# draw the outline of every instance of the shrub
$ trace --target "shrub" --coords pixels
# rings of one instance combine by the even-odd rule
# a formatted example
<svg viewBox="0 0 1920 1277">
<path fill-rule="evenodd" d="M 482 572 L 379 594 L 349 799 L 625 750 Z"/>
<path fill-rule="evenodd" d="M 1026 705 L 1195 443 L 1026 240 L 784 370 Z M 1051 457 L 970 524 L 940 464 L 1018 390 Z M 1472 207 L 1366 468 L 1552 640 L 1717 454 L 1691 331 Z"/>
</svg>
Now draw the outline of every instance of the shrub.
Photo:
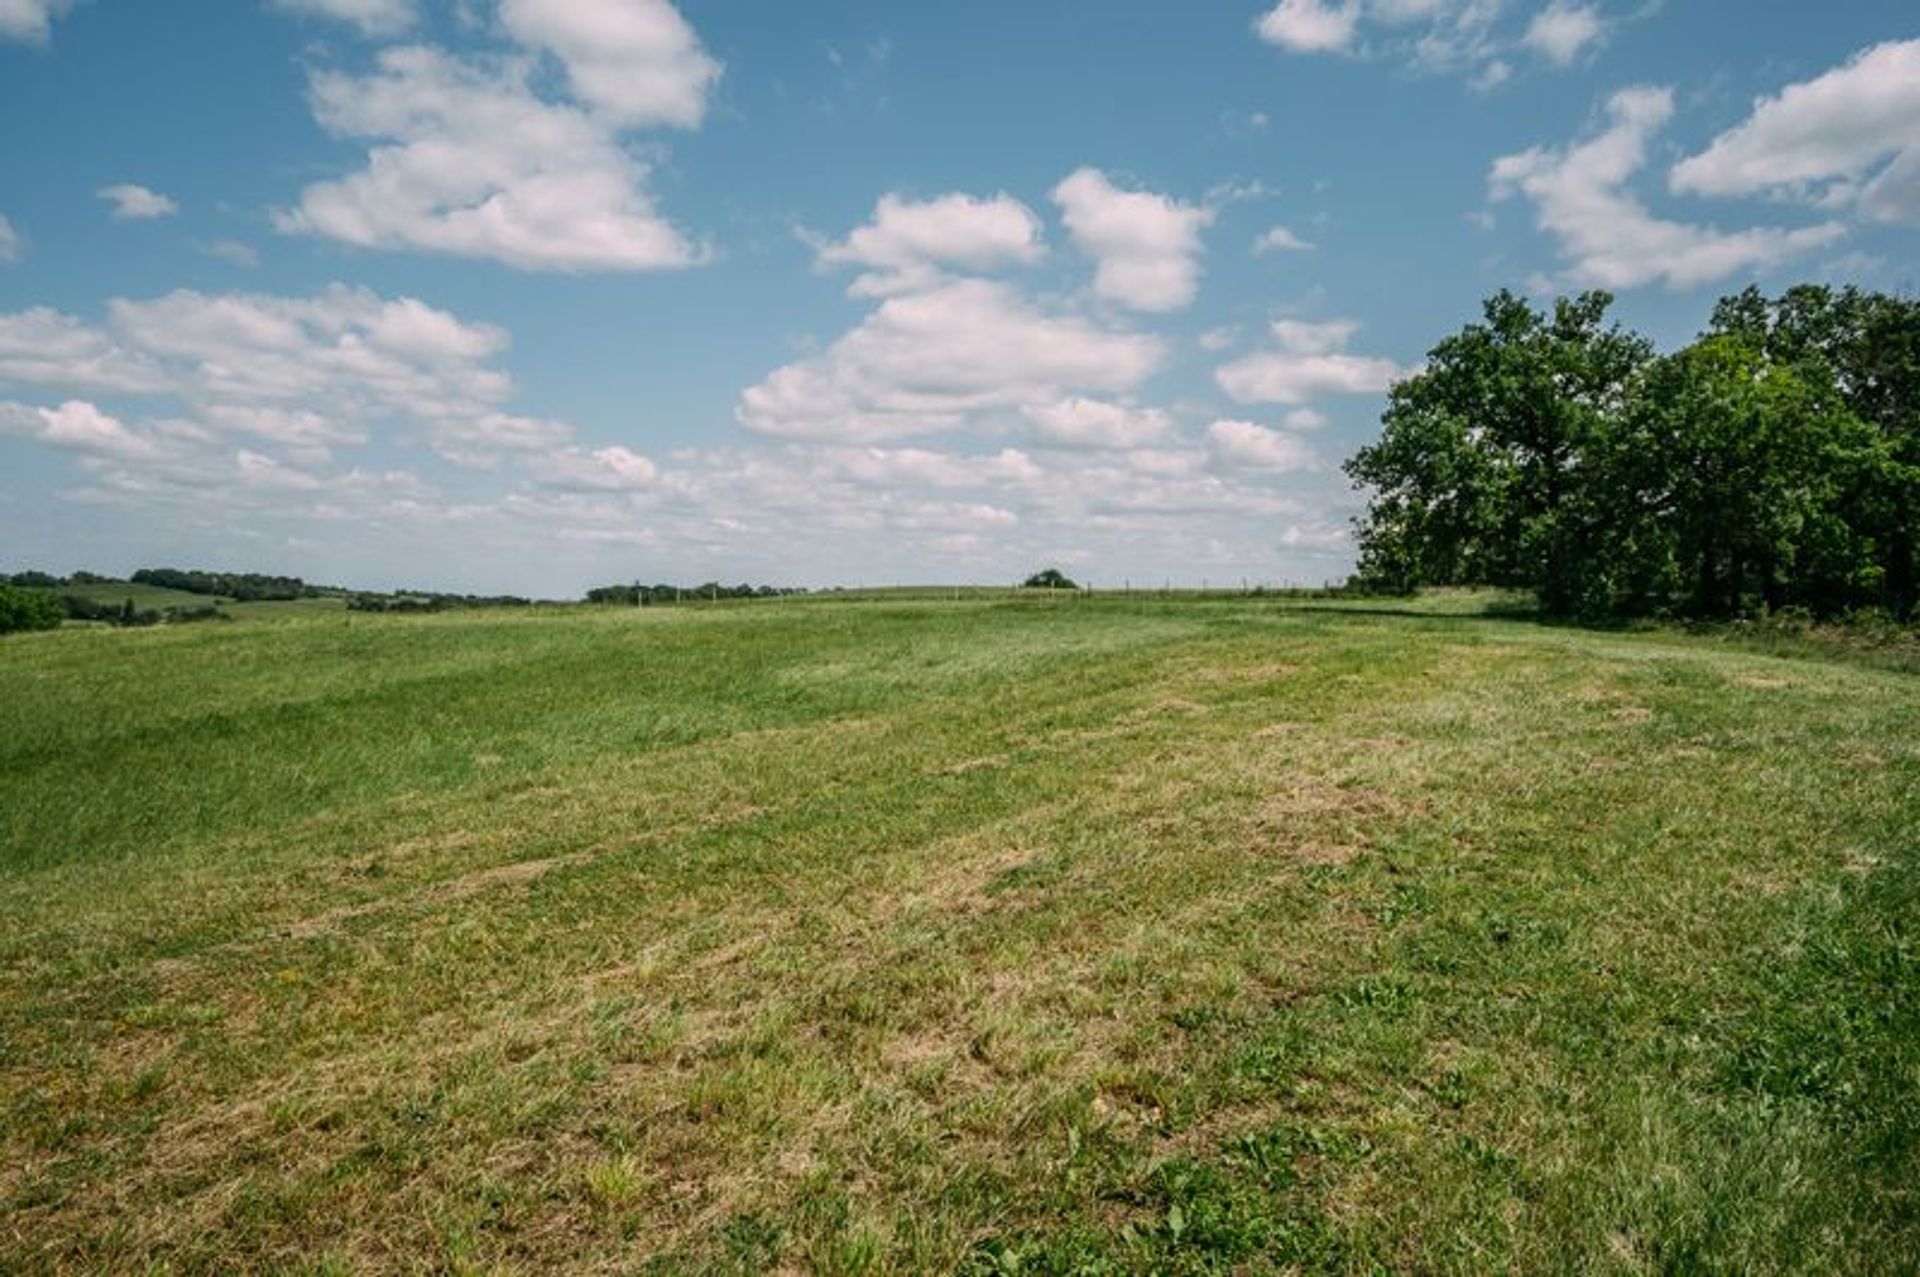
<svg viewBox="0 0 1920 1277">
<path fill-rule="evenodd" d="M 48 593 L 0 585 L 0 633 L 57 629 L 64 618 L 65 612 L 59 600 Z"/>
</svg>

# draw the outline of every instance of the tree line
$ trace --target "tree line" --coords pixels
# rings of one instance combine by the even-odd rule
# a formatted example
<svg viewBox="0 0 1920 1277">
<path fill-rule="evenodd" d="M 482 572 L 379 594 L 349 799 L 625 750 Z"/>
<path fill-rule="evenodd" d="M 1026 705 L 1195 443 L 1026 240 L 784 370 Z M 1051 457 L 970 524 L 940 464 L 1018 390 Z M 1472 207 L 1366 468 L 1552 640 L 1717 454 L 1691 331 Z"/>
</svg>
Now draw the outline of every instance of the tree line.
<svg viewBox="0 0 1920 1277">
<path fill-rule="evenodd" d="M 772 598 L 807 593 L 804 589 L 763 585 L 756 587 L 745 583 L 729 586 L 712 581 L 697 586 L 683 587 L 666 584 L 643 585 L 638 583 L 600 586 L 587 590 L 584 600 L 592 604 L 634 606 L 655 606 L 685 601 L 731 599 Z"/>
<path fill-rule="evenodd" d="M 1397 592 L 1445 584 L 1532 590 L 1547 613 L 1583 617 L 1664 616 L 1722 617 L 1795 609 L 1826 618 L 1870 610 L 1910 620 L 1920 596 L 1920 300 L 1805 284 L 1771 299 L 1753 288 L 1718 302 L 1706 331 L 1685 348 L 1662 356 L 1646 338 L 1608 320 L 1611 296 L 1593 291 L 1538 309 L 1506 290 L 1485 301 L 1482 318 L 1440 341 L 1421 370 L 1391 387 L 1380 440 L 1348 459 L 1346 473 L 1371 496 L 1360 520 L 1357 586 Z"/>
<path fill-rule="evenodd" d="M 214 620 L 232 620 L 231 615 L 214 604 L 140 608 L 131 597 L 115 602 L 84 594 L 56 592 L 65 586 L 126 584 L 82 572 L 63 579 L 42 572 L 24 572 L 0 577 L 0 634 L 58 628 L 63 621 L 74 620 L 130 628 Z"/>
<path fill-rule="evenodd" d="M 422 613 L 461 609 L 494 608 L 526 608 L 534 605 L 531 599 L 515 595 L 485 596 L 423 591 L 401 591 L 392 594 L 360 593 L 350 595 L 345 606 L 351 611 L 386 613 Z"/>
<path fill-rule="evenodd" d="M 168 568 L 144 568 L 135 571 L 130 578 L 133 583 L 197 594 L 227 598 L 236 602 L 281 601 L 336 595 L 343 592 L 332 587 L 310 585 L 297 577 Z"/>
</svg>

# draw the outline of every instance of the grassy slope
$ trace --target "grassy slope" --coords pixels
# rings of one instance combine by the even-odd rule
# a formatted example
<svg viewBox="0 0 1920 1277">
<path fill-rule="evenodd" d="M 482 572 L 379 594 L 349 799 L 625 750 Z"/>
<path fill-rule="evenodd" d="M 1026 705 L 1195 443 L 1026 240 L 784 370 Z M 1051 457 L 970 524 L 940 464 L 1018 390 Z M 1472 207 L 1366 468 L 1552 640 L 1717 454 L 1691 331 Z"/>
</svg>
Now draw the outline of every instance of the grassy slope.
<svg viewBox="0 0 1920 1277">
<path fill-rule="evenodd" d="M 1898 1271 L 1920 1245 L 1920 939 L 1920 701 L 1913 676 L 1652 635 L 1599 635 L 1459 616 L 1372 615 L 1265 603 L 792 603 L 731 608 L 290 620 L 285 624 L 19 636 L 0 646 L 0 1101 L 0 1270 L 554 1268 L 1113 1271 L 1289 1268 Z"/>
</svg>

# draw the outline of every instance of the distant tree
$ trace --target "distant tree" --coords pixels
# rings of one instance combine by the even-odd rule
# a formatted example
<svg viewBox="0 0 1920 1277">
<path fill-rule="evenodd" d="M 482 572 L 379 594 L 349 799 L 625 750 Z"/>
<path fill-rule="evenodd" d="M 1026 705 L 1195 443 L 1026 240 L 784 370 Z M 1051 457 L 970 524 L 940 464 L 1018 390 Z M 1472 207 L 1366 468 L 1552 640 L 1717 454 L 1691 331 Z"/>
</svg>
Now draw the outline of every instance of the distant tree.
<svg viewBox="0 0 1920 1277">
<path fill-rule="evenodd" d="M 144 568 L 134 572 L 130 579 L 135 583 L 205 595 L 225 597 L 238 601 L 284 601 L 316 596 L 331 592 L 321 587 L 308 586 L 301 578 L 250 573 L 227 573 L 167 568 Z"/>
<path fill-rule="evenodd" d="M 25 631 L 51 630 L 58 627 L 64 618 L 65 611 L 57 597 L 41 591 L 0 585 L 0 634 Z"/>
<path fill-rule="evenodd" d="M 1022 583 L 1022 589 L 1075 590 L 1079 588 L 1073 581 L 1056 568 L 1049 567 L 1032 575 Z"/>
</svg>

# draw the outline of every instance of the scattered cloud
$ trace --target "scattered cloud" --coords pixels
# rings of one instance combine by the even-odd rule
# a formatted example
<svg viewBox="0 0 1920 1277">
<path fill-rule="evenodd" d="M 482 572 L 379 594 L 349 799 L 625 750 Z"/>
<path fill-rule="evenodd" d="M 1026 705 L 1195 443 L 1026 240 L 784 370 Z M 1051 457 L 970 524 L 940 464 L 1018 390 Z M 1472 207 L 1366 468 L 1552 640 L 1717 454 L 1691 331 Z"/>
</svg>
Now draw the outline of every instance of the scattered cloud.
<svg viewBox="0 0 1920 1277">
<path fill-rule="evenodd" d="M 964 454 L 915 448 L 847 447 L 825 446 L 806 450 L 792 449 L 786 456 L 803 461 L 817 478 L 876 488 L 923 487 L 941 490 L 966 489 L 1008 489 L 1037 483 L 1044 473 L 1027 453 L 1009 447 L 992 454 Z"/>
<path fill-rule="evenodd" d="M 626 150 L 608 124 L 578 108 L 544 102 L 529 87 L 530 64 L 521 58 L 465 62 L 435 49 L 415 46 L 385 50 L 369 76 L 324 72 L 312 76 L 311 97 L 317 120 L 335 136 L 386 140 L 371 150 L 366 168 L 348 177 L 307 186 L 297 208 L 274 215 L 282 231 L 319 235 L 362 247 L 419 249 L 496 260 L 524 270 L 655 270 L 695 266 L 708 256 L 660 214 L 645 186 L 649 169 Z"/>
<path fill-rule="evenodd" d="M 1351 536 L 1349 529 L 1341 525 L 1327 522 L 1290 523 L 1281 535 L 1281 545 L 1288 549 L 1324 554 L 1343 553 L 1350 548 Z"/>
<path fill-rule="evenodd" d="M 229 239 L 223 239 L 204 245 L 202 249 L 207 255 L 234 265 L 249 268 L 258 266 L 260 262 L 260 255 L 254 247 L 241 241 Z"/>
<path fill-rule="evenodd" d="M 1201 234 L 1215 216 L 1210 209 L 1183 204 L 1165 195 L 1118 189 L 1099 169 L 1081 168 L 1058 184 L 1052 194 L 1075 245 L 1097 261 L 1094 293 L 1101 298 L 1140 311 L 1171 311 L 1188 305 L 1196 295 L 1200 270 Z"/>
<path fill-rule="evenodd" d="M 1302 252 L 1313 251 L 1315 246 L 1284 226 L 1274 226 L 1255 239 L 1252 251 L 1257 256 L 1280 252 Z"/>
<path fill-rule="evenodd" d="M 146 220 L 163 218 L 176 214 L 179 210 L 177 203 L 170 198 L 141 185 L 129 183 L 105 186 L 96 192 L 99 197 L 113 205 L 113 216 L 119 220 Z"/>
<path fill-rule="evenodd" d="M 18 233 L 6 217 L 0 215 L 0 266 L 9 265 L 18 261 L 25 255 L 25 239 Z"/>
<path fill-rule="evenodd" d="M 72 0 L 0 0 L 0 40 L 9 40 L 44 47 L 50 42 L 53 21 L 66 15 L 72 7 Z"/>
<path fill-rule="evenodd" d="M 1319 462 L 1312 449 L 1296 436 L 1241 420 L 1222 419 L 1209 424 L 1206 433 L 1206 443 L 1217 462 L 1229 467 L 1286 473 L 1314 468 Z"/>
<path fill-rule="evenodd" d="M 363 443 L 377 427 L 398 427 L 450 456 L 485 457 L 505 449 L 557 447 L 571 440 L 571 428 L 550 422 L 534 427 L 500 409 L 512 392 L 511 379 L 491 364 L 508 344 L 502 329 L 470 323 L 411 298 L 385 299 L 363 289 L 335 286 L 310 297 L 201 293 L 183 289 L 153 299 L 111 301 L 101 325 L 44 308 L 0 315 L 0 386 L 38 389 L 76 396 L 109 395 L 170 400 L 174 419 L 189 421 L 209 438 L 243 438 L 318 455 L 333 447 Z"/>
<path fill-rule="evenodd" d="M 1282 0 L 1257 21 L 1256 29 L 1261 39 L 1295 52 L 1344 52 L 1354 44 L 1361 15 L 1361 5 L 1355 0 Z"/>
<path fill-rule="evenodd" d="M 621 446 L 611 446 L 593 449 L 571 446 L 529 457 L 529 471 L 537 482 L 544 486 L 575 491 L 622 491 L 643 490 L 652 486 L 658 478 L 658 469 L 652 460 Z"/>
<path fill-rule="evenodd" d="M 1669 183 L 1675 192 L 1707 196 L 1775 195 L 1833 209 L 1851 208 L 1875 221 L 1920 223 L 1920 39 L 1879 44 L 1862 51 L 1842 66 L 1758 100 L 1746 120 L 1716 137 L 1705 150 L 1676 164 Z"/>
<path fill-rule="evenodd" d="M 1330 54 L 1396 60 L 1425 73 L 1465 75 L 1475 91 L 1487 92 L 1512 78 L 1514 57 L 1527 55 L 1556 68 L 1571 66 L 1607 37 L 1609 22 L 1598 7 L 1573 0 L 1552 0 L 1520 23 L 1507 20 L 1516 8 L 1500 0 L 1281 0 L 1255 22 L 1255 32 L 1266 42 L 1296 54 Z"/>
<path fill-rule="evenodd" d="M 1026 405 L 1022 410 L 1033 429 L 1036 440 L 1048 446 L 1066 448 L 1131 450 L 1166 443 L 1174 438 L 1173 420 L 1162 410 L 1073 396 L 1051 404 Z"/>
<path fill-rule="evenodd" d="M 1478 92 L 1490 92 L 1509 81 L 1513 73 L 1511 64 L 1504 59 L 1496 58 L 1487 62 L 1468 79 L 1469 87 Z"/>
<path fill-rule="evenodd" d="M 1539 227 L 1556 238 L 1569 262 L 1561 280 L 1568 285 L 1625 289 L 1660 281 L 1677 290 L 1715 281 L 1740 272 L 1764 270 L 1838 240 L 1845 228 L 1831 221 L 1804 228 L 1760 228 L 1732 231 L 1658 218 L 1626 186 L 1646 162 L 1648 142 L 1664 128 L 1673 114 L 1672 92 L 1665 88 L 1635 87 L 1616 92 L 1606 106 L 1607 127 L 1588 139 L 1565 149 L 1539 147 L 1497 159 L 1490 174 L 1490 193 L 1497 201 L 1518 194 L 1533 202 Z"/>
<path fill-rule="evenodd" d="M 711 93 L 723 69 L 704 49 L 697 34 L 669 0 L 500 0 L 500 19 L 508 31 L 523 45 L 555 55 L 564 67 L 574 96 L 610 122 L 626 127 L 667 126 L 696 129 L 704 118 Z"/>
<path fill-rule="evenodd" d="M 1040 221 L 1025 204 L 1003 193 L 987 200 L 956 193 L 916 202 L 891 193 L 880 198 L 871 221 L 850 233 L 844 241 L 817 245 L 817 262 L 824 267 L 850 265 L 863 268 L 850 289 L 855 296 L 884 297 L 937 285 L 949 269 L 980 271 L 1037 261 L 1045 251 Z"/>
<path fill-rule="evenodd" d="M 1593 46 L 1604 35 L 1604 26 L 1596 11 L 1587 5 L 1555 0 L 1532 18 L 1521 43 L 1557 67 L 1569 66 L 1586 50 Z"/>
<path fill-rule="evenodd" d="M 154 455 L 157 450 L 153 442 L 137 435 L 118 420 L 85 401 L 68 400 L 55 407 L 38 407 L 10 402 L 0 402 L 0 434 L 29 438 L 54 448 L 87 454 L 130 459 L 143 459 Z"/>
<path fill-rule="evenodd" d="M 172 382 L 152 357 L 122 345 L 104 331 L 50 308 L 41 307 L 13 313 L 0 313 L 0 385 L 44 387 L 74 394 L 149 394 L 164 391 Z"/>
<path fill-rule="evenodd" d="M 413 0 L 273 0 L 274 7 L 285 11 L 344 21 L 353 24 L 368 36 L 394 36 L 410 28 L 418 18 Z"/>
<path fill-rule="evenodd" d="M 846 442 L 880 441 L 959 428 L 977 414 L 1052 404 L 1076 392 L 1128 392 L 1157 369 L 1165 353 L 1160 339 L 1110 328 L 1070 313 L 1042 309 L 1005 282 L 963 278 L 924 291 L 889 298 L 822 354 L 785 366 L 742 394 L 737 418 L 751 430 L 788 438 Z"/>
<path fill-rule="evenodd" d="M 1251 353 L 1218 368 L 1215 381 L 1235 402 L 1303 405 L 1323 395 L 1378 393 L 1408 372 L 1391 359 L 1347 354 L 1346 348 L 1359 325 L 1353 320 L 1314 322 L 1281 319 L 1271 325 L 1275 348 Z"/>
</svg>

